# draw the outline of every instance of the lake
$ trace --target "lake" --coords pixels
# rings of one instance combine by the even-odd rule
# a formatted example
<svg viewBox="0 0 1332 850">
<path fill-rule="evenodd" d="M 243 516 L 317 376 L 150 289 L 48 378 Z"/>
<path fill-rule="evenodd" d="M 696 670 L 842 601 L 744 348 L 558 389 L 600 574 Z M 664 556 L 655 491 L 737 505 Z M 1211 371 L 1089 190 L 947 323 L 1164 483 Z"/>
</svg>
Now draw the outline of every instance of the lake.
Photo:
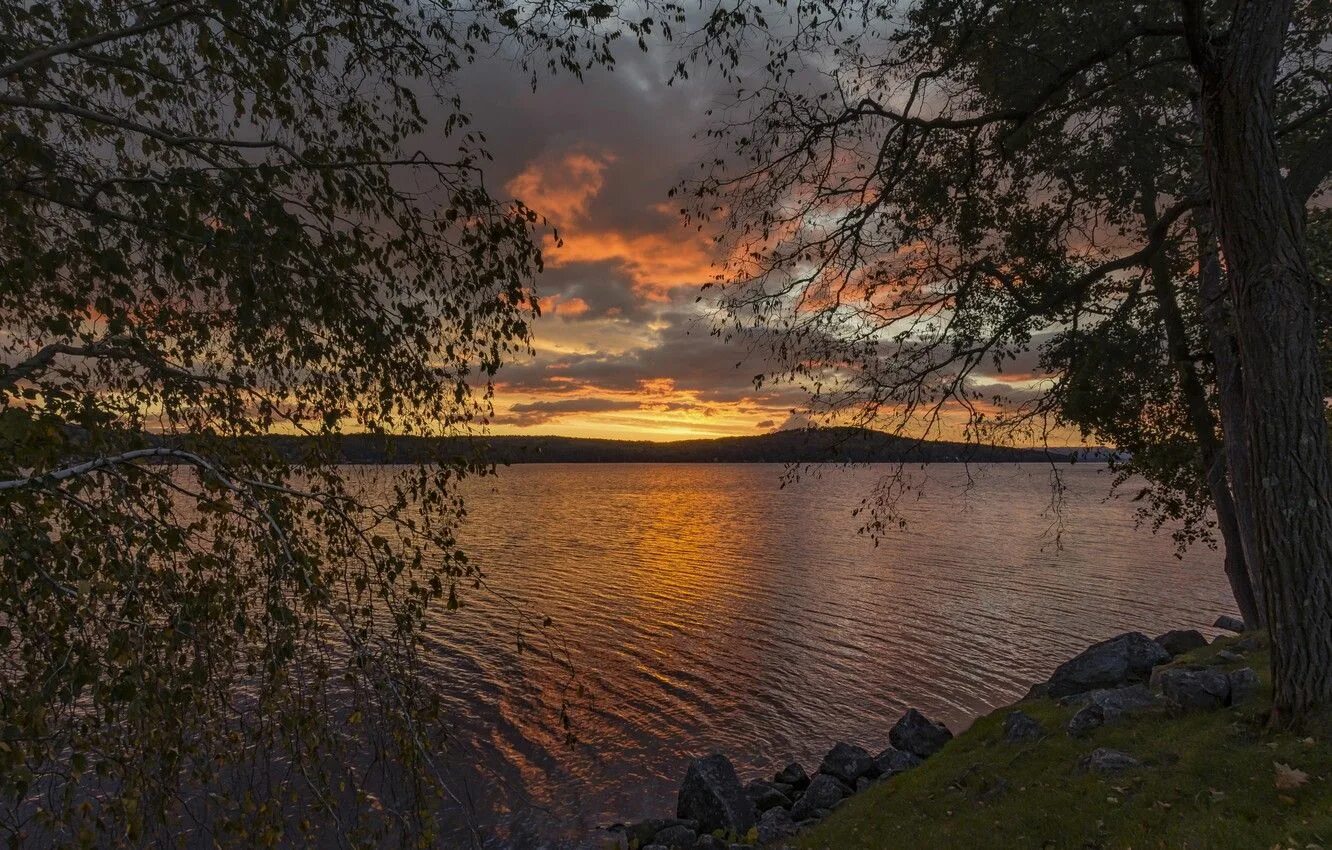
<svg viewBox="0 0 1332 850">
<path fill-rule="evenodd" d="M 1133 502 L 1108 498 L 1111 476 L 1095 463 L 1063 468 L 1062 537 L 1056 542 L 1049 465 L 933 466 L 913 473 L 924 485 L 904 505 L 908 525 L 874 545 L 851 512 L 892 467 L 832 467 L 782 490 L 780 465 L 551 465 L 515 466 L 468 485 L 470 515 L 461 537 L 496 593 L 470 592 L 460 612 L 437 612 L 425 637 L 429 673 L 444 691 L 457 728 L 445 744 L 453 789 L 464 803 L 451 826 L 458 843 L 474 826 L 494 848 L 594 847 L 596 829 L 614 822 L 673 814 L 676 790 L 691 757 L 718 750 L 732 757 L 743 780 L 771 773 L 794 757 L 813 770 L 830 744 L 842 739 L 876 751 L 887 745 L 888 728 L 909 705 L 959 731 L 977 716 L 1015 700 L 1062 661 L 1094 641 L 1132 628 L 1153 634 L 1172 628 L 1208 628 L 1218 614 L 1234 611 L 1217 552 L 1199 548 L 1178 559 L 1168 534 L 1135 528 Z M 529 626 L 546 615 L 554 621 L 548 642 Z M 548 655 L 554 645 L 567 652 L 574 674 Z M 568 741 L 560 710 L 566 705 L 575 741 Z M 519 651 L 516 633 L 525 621 L 528 649 Z"/>
</svg>

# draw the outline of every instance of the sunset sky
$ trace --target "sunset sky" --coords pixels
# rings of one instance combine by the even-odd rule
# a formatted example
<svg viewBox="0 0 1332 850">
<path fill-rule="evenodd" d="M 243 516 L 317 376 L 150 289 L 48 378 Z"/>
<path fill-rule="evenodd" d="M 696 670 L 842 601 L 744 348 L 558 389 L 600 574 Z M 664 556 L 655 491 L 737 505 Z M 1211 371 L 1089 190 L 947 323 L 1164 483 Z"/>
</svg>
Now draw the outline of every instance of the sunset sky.
<svg viewBox="0 0 1332 850">
<path fill-rule="evenodd" d="M 722 100 L 717 86 L 699 78 L 667 86 L 672 59 L 661 49 L 650 55 L 624 50 L 614 71 L 590 70 L 582 83 L 567 77 L 543 79 L 534 93 L 528 75 L 497 60 L 468 68 L 464 77 L 464 97 L 477 127 L 488 135 L 495 159 L 486 177 L 491 189 L 518 198 L 550 218 L 564 245 L 545 244 L 546 273 L 538 280 L 543 315 L 534 326 L 536 357 L 501 369 L 498 379 L 494 432 L 665 440 L 695 437 L 762 433 L 785 423 L 800 396 L 789 390 L 755 392 L 752 380 L 759 367 L 741 364 L 745 352 L 710 335 L 711 319 L 696 300 L 710 276 L 713 246 L 706 236 L 686 229 L 667 190 L 696 169 L 707 148 L 692 136 L 706 125 L 705 111 Z"/>
<path fill-rule="evenodd" d="M 707 111 L 728 100 L 722 82 L 699 75 L 667 85 L 674 59 L 668 47 L 644 55 L 631 48 L 621 50 L 615 70 L 590 69 L 581 83 L 567 76 L 543 78 L 534 93 L 527 74 L 498 60 L 485 61 L 464 71 L 463 92 L 477 128 L 487 133 L 495 159 L 486 176 L 492 191 L 518 198 L 550 218 L 564 244 L 546 243 L 546 273 L 537 281 L 544 313 L 534 326 L 536 357 L 504 367 L 498 376 L 494 432 L 660 440 L 763 433 L 789 423 L 803 396 L 792 387 L 754 388 L 753 377 L 763 369 L 738 346 L 714 337 L 707 302 L 697 303 L 701 285 L 711 279 L 715 247 L 706 235 L 686 228 L 668 191 L 682 179 L 695 174 L 711 149 L 697 135 L 708 126 Z"/>
</svg>

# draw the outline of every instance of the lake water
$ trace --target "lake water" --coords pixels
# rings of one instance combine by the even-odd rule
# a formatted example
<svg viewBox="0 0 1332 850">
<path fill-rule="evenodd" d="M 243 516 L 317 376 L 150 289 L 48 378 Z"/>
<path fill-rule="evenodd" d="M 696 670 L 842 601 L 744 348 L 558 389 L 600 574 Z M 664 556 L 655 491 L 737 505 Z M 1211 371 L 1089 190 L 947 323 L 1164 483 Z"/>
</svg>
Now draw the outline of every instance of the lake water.
<svg viewBox="0 0 1332 850">
<path fill-rule="evenodd" d="M 488 847 L 593 847 L 597 828 L 614 822 L 673 814 L 675 793 L 691 756 L 727 752 L 744 779 L 772 772 L 794 757 L 812 769 L 835 740 L 847 740 L 876 752 L 887 744 L 888 728 L 908 705 L 961 730 L 975 717 L 1016 699 L 1061 661 L 1098 639 L 1130 629 L 1207 628 L 1219 613 L 1233 611 L 1217 552 L 1198 549 L 1177 560 L 1168 534 L 1135 529 L 1133 503 L 1107 499 L 1111 476 L 1092 464 L 1061 468 L 1065 486 L 1062 540 L 1054 540 L 1049 467 L 1034 464 L 971 469 L 945 465 L 914 473 L 929 480 L 905 507 L 908 524 L 875 547 L 851 512 L 891 467 L 833 468 L 781 490 L 781 465 L 530 465 L 502 469 L 497 478 L 471 482 L 464 544 L 501 596 L 472 592 L 461 612 L 438 612 L 425 641 L 430 673 L 446 692 L 457 726 L 447 745 L 454 792 L 468 804 L 455 814 L 458 844 L 471 826 L 486 834 Z M 545 654 L 545 644 L 528 628 L 533 647 L 520 653 L 515 636 L 523 618 L 548 616 L 575 669 L 575 677 Z M 560 714 L 565 704 L 577 741 L 568 743 Z"/>
</svg>

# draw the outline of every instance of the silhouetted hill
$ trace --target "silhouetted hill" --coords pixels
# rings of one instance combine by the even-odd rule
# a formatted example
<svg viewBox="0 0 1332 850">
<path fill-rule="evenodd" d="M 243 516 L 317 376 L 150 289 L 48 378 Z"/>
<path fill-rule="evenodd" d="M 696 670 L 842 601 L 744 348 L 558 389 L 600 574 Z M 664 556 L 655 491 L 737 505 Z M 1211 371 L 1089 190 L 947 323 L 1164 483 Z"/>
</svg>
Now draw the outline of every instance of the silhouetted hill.
<svg viewBox="0 0 1332 850">
<path fill-rule="evenodd" d="M 579 438 L 552 436 L 496 436 L 461 438 L 382 437 L 369 435 L 351 435 L 341 439 L 341 453 L 346 462 L 359 464 L 424 462 L 444 456 L 477 453 L 497 463 L 686 463 L 708 462 L 731 463 L 906 462 L 1047 462 L 1051 460 L 1071 460 L 1078 451 L 1070 449 L 1035 449 L 977 445 L 959 442 L 917 441 L 859 428 L 830 428 L 781 431 L 762 435 L 659 442 Z M 300 455 L 305 439 L 295 437 L 270 437 L 285 454 Z"/>
</svg>

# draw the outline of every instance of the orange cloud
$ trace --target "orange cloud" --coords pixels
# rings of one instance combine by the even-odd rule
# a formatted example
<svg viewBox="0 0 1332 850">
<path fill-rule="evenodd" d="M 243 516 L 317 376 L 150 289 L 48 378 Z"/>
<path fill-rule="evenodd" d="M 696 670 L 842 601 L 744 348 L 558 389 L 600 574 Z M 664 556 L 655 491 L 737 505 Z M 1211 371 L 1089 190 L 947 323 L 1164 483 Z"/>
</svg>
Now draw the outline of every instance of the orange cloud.
<svg viewBox="0 0 1332 850">
<path fill-rule="evenodd" d="M 659 231 L 629 232 L 595 223 L 594 201 L 605 185 L 607 169 L 616 161 L 612 154 L 571 151 L 557 158 L 533 162 L 505 185 L 507 190 L 553 223 L 560 235 L 548 234 L 542 247 L 549 267 L 560 267 L 580 263 L 612 261 L 622 266 L 632 278 L 636 292 L 652 301 L 665 302 L 673 289 L 700 285 L 714 278 L 712 241 L 706 234 L 684 228 L 673 205 L 654 202 L 650 208 L 662 221 Z"/>
<path fill-rule="evenodd" d="M 611 154 L 590 155 L 580 152 L 569 152 L 553 163 L 533 162 L 506 184 L 506 190 L 560 228 L 567 228 L 586 217 L 589 203 L 601 190 L 604 184 L 604 171 L 615 160 Z"/>
<path fill-rule="evenodd" d="M 569 317 L 575 317 L 583 315 L 589 311 L 590 307 L 586 301 L 579 297 L 564 298 L 558 295 L 544 297 L 539 299 L 540 309 L 543 315 L 559 315 Z"/>
<path fill-rule="evenodd" d="M 558 267 L 582 262 L 617 261 L 628 271 L 634 282 L 634 290 L 650 300 L 668 302 L 670 290 L 688 286 L 698 286 L 713 279 L 715 272 L 710 241 L 696 234 L 684 233 L 673 227 L 666 232 L 631 234 L 611 230 L 585 231 L 575 229 L 562 232 L 563 245 L 557 245 L 553 237 L 548 237 L 543 247 L 549 266 Z"/>
</svg>

